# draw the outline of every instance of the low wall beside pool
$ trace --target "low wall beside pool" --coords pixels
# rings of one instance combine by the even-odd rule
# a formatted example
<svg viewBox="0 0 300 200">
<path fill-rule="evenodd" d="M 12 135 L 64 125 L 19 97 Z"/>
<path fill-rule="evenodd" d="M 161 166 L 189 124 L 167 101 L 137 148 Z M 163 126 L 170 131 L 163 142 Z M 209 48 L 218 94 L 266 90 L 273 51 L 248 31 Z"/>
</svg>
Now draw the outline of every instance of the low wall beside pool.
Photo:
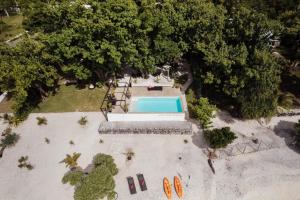
<svg viewBox="0 0 300 200">
<path fill-rule="evenodd" d="M 108 113 L 107 115 L 108 121 L 185 121 L 185 113 L 183 112 L 179 113 Z"/>
</svg>

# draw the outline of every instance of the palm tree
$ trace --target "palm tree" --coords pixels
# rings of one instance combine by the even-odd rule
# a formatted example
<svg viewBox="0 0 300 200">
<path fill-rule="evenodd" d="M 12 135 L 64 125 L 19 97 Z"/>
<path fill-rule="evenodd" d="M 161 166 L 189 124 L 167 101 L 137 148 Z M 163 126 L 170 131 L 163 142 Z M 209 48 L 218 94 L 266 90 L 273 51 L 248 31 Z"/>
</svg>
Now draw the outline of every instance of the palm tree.
<svg viewBox="0 0 300 200">
<path fill-rule="evenodd" d="M 65 159 L 61 161 L 62 164 L 62 162 L 66 164 L 66 167 L 68 167 L 72 170 L 75 170 L 78 165 L 77 161 L 81 154 L 79 153 L 74 152 L 73 155 L 71 155 L 67 154 Z"/>
<path fill-rule="evenodd" d="M 295 95 L 291 94 L 293 93 L 285 92 L 287 93 L 281 93 L 279 96 L 278 101 L 279 105 L 287 109 L 290 109 L 293 105 L 295 99 L 296 99 Z"/>
<path fill-rule="evenodd" d="M 18 141 L 20 137 L 18 134 L 14 133 L 11 134 L 6 134 L 4 138 L 2 139 L 1 140 L 0 147 L 1 145 L 0 155 L 0 159 L 3 155 L 3 153 L 6 147 L 7 148 L 14 146 Z"/>
</svg>

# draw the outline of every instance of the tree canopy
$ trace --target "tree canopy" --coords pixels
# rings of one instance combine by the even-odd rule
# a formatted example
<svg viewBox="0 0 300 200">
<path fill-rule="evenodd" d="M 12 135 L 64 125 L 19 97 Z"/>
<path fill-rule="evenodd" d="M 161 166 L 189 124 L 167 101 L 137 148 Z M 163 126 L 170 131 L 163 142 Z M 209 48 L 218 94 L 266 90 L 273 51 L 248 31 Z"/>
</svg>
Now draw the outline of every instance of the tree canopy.
<svg viewBox="0 0 300 200">
<path fill-rule="evenodd" d="M 15 48 L 1 45 L 1 59 L 0 86 L 2 90 L 8 90 L 13 93 L 16 100 L 15 107 L 15 113 L 31 108 L 32 99 L 41 99 L 50 90 L 54 88 L 58 76 L 71 77 L 83 82 L 102 81 L 128 67 L 132 68 L 143 74 L 154 73 L 156 66 L 168 63 L 174 63 L 180 58 L 184 57 L 194 62 L 193 71 L 202 88 L 218 93 L 233 100 L 239 112 L 242 117 L 263 117 L 271 115 L 276 108 L 281 69 L 277 61 L 271 54 L 270 39 L 281 34 L 283 43 L 294 51 L 292 58 L 299 57 L 299 4 L 298 0 L 284 1 L 271 1 L 260 0 L 255 2 L 234 0 L 227 1 L 219 0 L 212 1 L 194 0 L 167 0 L 163 1 L 151 0 L 77 0 L 73 1 L 67 0 L 39 1 L 35 0 L 20 0 L 18 2 L 25 17 L 24 25 L 27 30 L 34 34 L 34 39 L 26 40 Z"/>
</svg>

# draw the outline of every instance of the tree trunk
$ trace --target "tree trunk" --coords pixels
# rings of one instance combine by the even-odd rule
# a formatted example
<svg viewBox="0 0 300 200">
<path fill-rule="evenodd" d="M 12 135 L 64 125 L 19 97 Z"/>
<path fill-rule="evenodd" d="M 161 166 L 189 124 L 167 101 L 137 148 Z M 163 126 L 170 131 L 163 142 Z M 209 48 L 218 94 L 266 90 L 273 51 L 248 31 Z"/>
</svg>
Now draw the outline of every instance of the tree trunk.
<svg viewBox="0 0 300 200">
<path fill-rule="evenodd" d="M 7 17 L 9 17 L 9 14 L 7 10 L 5 8 L 4 11 Z"/>
<path fill-rule="evenodd" d="M 2 158 L 3 154 L 4 151 L 6 147 L 4 146 L 3 146 L 0 151 L 0 158 Z"/>
<path fill-rule="evenodd" d="M 35 85 L 39 91 L 41 95 L 43 98 L 48 96 L 47 92 L 44 90 L 43 89 L 40 85 L 36 84 Z"/>
</svg>

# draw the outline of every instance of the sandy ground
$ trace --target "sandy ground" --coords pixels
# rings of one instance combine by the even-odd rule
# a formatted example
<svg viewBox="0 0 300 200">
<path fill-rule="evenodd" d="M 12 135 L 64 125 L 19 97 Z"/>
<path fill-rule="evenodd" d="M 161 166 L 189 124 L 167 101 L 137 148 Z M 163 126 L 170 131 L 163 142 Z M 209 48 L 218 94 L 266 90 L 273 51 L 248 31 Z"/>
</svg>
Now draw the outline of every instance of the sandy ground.
<svg viewBox="0 0 300 200">
<path fill-rule="evenodd" d="M 6 150 L 3 157 L 0 161 L 0 199 L 9 200 L 73 200 L 74 187 L 62 184 L 61 179 L 68 170 L 64 165 L 59 163 L 67 153 L 80 152 L 79 165 L 84 168 L 90 164 L 94 155 L 98 153 L 105 153 L 113 156 L 120 172 L 115 177 L 117 192 L 120 200 L 166 200 L 162 187 L 162 181 L 164 176 L 168 177 L 171 182 L 175 175 L 181 176 L 184 189 L 185 200 L 233 200 L 237 199 L 250 200 L 254 199 L 273 200 L 300 200 L 300 154 L 287 147 L 285 134 L 281 134 L 296 121 L 298 117 L 282 118 L 275 118 L 267 125 L 261 125 L 255 121 L 242 121 L 234 120 L 228 123 L 228 117 L 218 116 L 214 121 L 214 126 L 219 127 L 230 125 L 234 131 L 238 132 L 238 142 L 245 137 L 255 137 L 277 143 L 281 147 L 255 153 L 215 160 L 214 164 L 217 175 L 213 175 L 207 163 L 207 158 L 203 151 L 205 147 L 201 131 L 194 126 L 195 134 L 191 136 L 167 135 L 99 135 L 97 130 L 103 117 L 98 113 L 66 113 L 62 114 L 33 114 L 22 124 L 13 130 L 22 136 L 16 146 Z M 34 166 L 34 170 L 19 169 L 17 160 L 24 155 L 29 155 L 29 160 Z M 137 194 L 130 196 L 126 180 L 126 176 L 133 176 L 137 187 Z M 143 173 L 149 190 L 141 193 L 136 177 L 136 173 Z M 48 126 L 37 126 L 35 117 L 44 115 L 48 120 Z M 124 154 L 128 149 L 132 149 L 135 154 L 132 161 L 128 162 Z M 81 127 L 77 122 L 81 116 L 87 116 L 88 120 L 86 127 Z M 280 123 L 280 130 L 275 133 L 271 130 Z M 50 144 L 45 143 L 45 137 L 50 138 Z M 173 199 L 177 199 L 173 189 Z M 183 143 L 184 138 L 188 140 L 187 144 Z M 70 140 L 74 141 L 74 145 L 69 144 Z M 6 125 L 0 124 L 0 130 Z M 101 138 L 105 143 L 98 143 Z"/>
</svg>

